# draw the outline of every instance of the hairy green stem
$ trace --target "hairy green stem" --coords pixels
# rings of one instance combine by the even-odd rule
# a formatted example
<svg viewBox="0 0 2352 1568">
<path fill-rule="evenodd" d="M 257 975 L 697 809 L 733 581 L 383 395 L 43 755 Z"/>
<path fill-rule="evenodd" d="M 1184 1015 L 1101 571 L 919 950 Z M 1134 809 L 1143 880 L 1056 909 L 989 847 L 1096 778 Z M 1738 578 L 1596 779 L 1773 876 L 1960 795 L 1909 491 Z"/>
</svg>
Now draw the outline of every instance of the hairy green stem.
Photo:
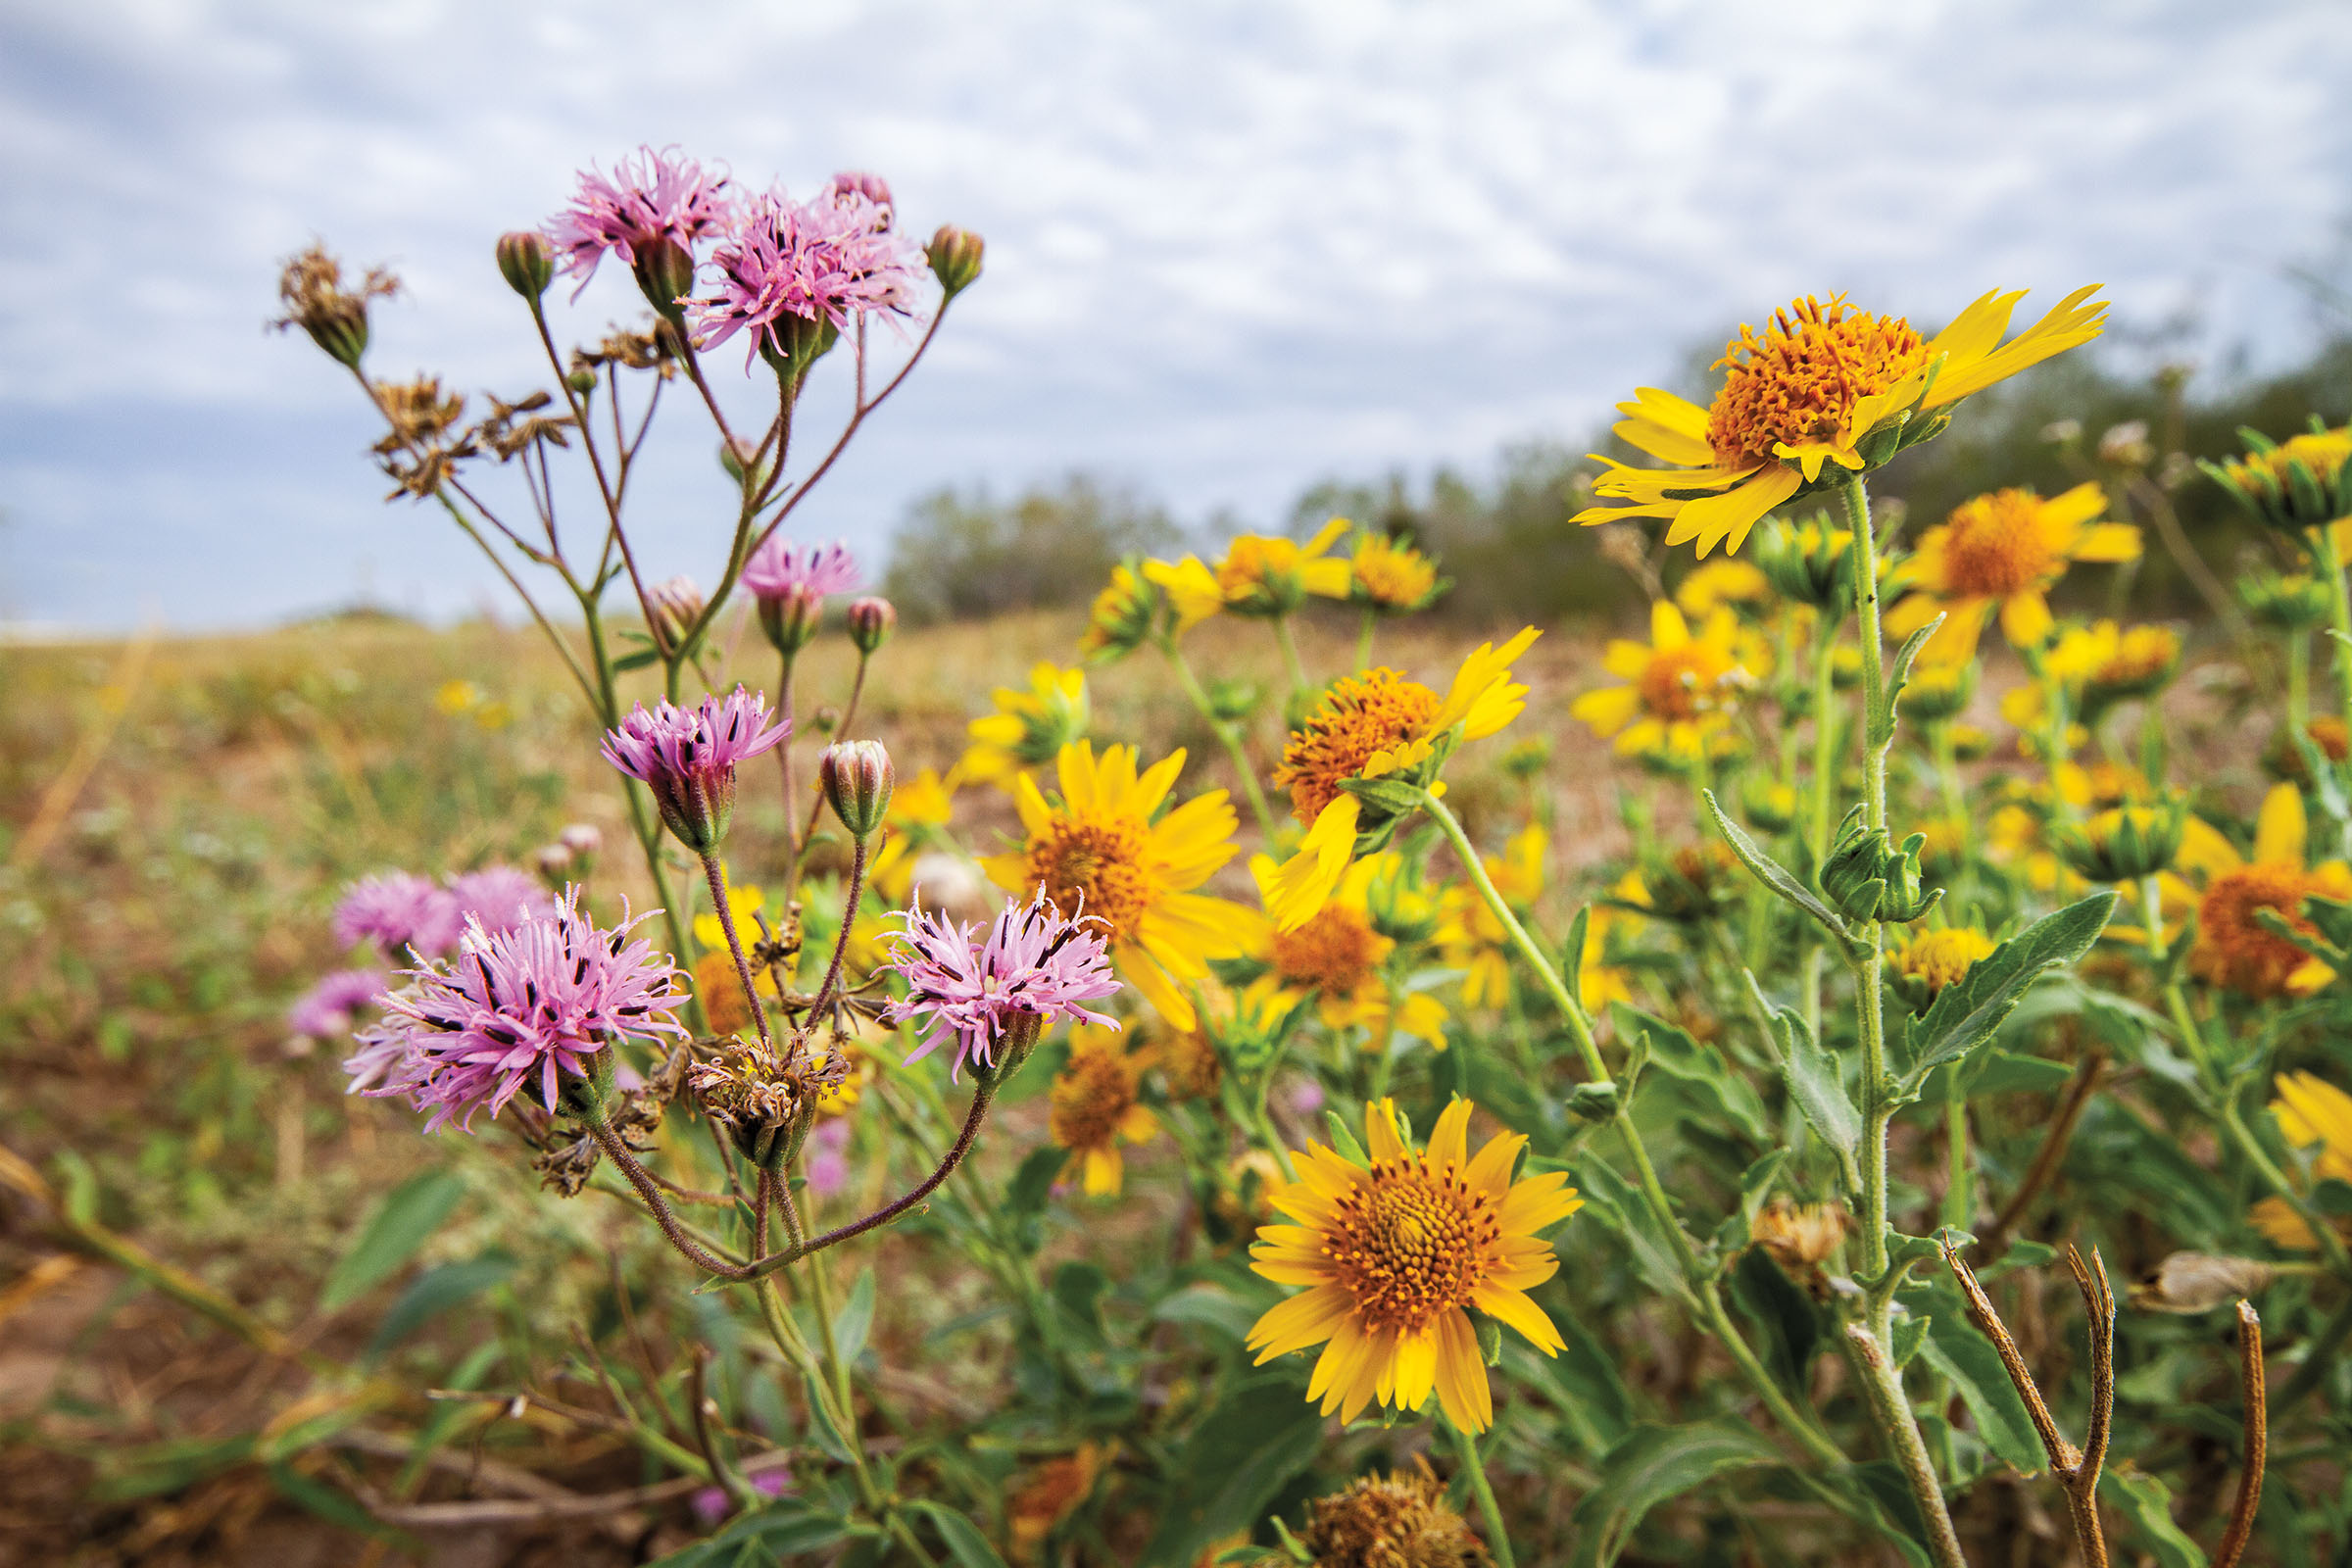
<svg viewBox="0 0 2352 1568">
<path fill-rule="evenodd" d="M 1489 1540 L 1489 1551 L 1498 1568 L 1516 1568 L 1516 1560 L 1498 1504 L 1493 1491 L 1474 1435 L 1449 1420 L 1446 1423 L 1452 1433 L 1464 1473 L 1476 1497 Z"/>
</svg>

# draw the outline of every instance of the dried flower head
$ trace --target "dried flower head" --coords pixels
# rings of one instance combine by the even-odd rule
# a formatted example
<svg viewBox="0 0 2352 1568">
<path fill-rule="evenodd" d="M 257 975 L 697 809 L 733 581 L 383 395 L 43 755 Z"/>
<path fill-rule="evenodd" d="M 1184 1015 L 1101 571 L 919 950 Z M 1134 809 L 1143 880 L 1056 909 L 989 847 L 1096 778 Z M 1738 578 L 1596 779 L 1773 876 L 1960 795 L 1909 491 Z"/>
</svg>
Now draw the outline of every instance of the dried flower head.
<svg viewBox="0 0 2352 1568">
<path fill-rule="evenodd" d="M 796 1155 L 823 1100 L 847 1078 L 851 1064 L 844 1054 L 812 1054 L 798 1040 L 776 1053 L 749 1040 L 731 1039 L 721 1044 L 716 1057 L 697 1061 L 687 1069 L 685 1084 L 707 1115 L 723 1128 L 748 1159 L 772 1168 Z"/>
<path fill-rule="evenodd" d="M 458 957 L 446 967 L 435 963 L 406 972 L 411 984 L 389 998 L 382 1029 L 362 1037 L 363 1051 L 348 1063 L 355 1093 L 408 1096 L 433 1131 L 455 1120 L 466 1126 L 485 1106 L 495 1116 L 518 1092 L 532 1085 L 552 1112 L 565 1084 L 612 1068 L 611 1048 L 622 1041 L 685 1033 L 671 1016 L 686 995 L 667 960 L 643 940 L 628 941 L 628 931 L 647 916 L 627 917 L 608 932 L 577 911 L 577 888 L 568 890 L 551 911 L 494 936 L 470 920 Z"/>
<path fill-rule="evenodd" d="M 385 268 L 370 268 L 353 288 L 345 288 L 339 261 L 316 243 L 286 261 L 281 271 L 279 295 L 286 314 L 270 323 L 277 331 L 300 325 L 319 348 L 341 364 L 356 369 L 369 339 L 368 301 L 396 295 L 402 286 L 398 276 Z"/>
<path fill-rule="evenodd" d="M 1751 1233 L 1754 1243 L 1765 1248 L 1790 1273 L 1808 1273 L 1816 1270 L 1834 1254 L 1846 1233 L 1847 1217 L 1842 1207 L 1832 1202 L 1797 1204 L 1784 1198 L 1776 1198 L 1758 1214 Z"/>
<path fill-rule="evenodd" d="M 709 696 L 697 708 L 685 709 L 663 700 L 650 712 L 640 703 L 606 736 L 600 752 L 615 768 L 649 785 L 666 826 L 696 854 L 710 854 L 725 835 L 734 805 L 736 767 L 782 743 L 792 731 L 789 720 L 767 725 L 763 695 L 750 695 L 740 686 L 726 697 Z"/>
<path fill-rule="evenodd" d="M 1110 997 L 1120 988 L 1107 956 L 1107 928 L 1082 913 L 1066 919 L 1041 890 L 1028 906 L 1009 900 L 989 926 L 985 939 L 975 943 L 975 926 L 955 923 L 916 906 L 900 913 L 905 928 L 892 938 L 892 956 L 885 965 L 906 981 L 907 996 L 884 1011 L 886 1023 L 924 1019 L 928 1032 L 907 1060 L 918 1059 L 952 1037 L 956 1047 L 952 1077 L 970 1061 L 989 1071 L 1017 1067 L 1050 1020 L 1057 1018 L 1116 1026 L 1116 1020 L 1084 1004 Z"/>
<path fill-rule="evenodd" d="M 1491 1560 L 1484 1545 L 1446 1500 L 1446 1492 L 1423 1457 L 1416 1456 L 1414 1471 L 1362 1476 L 1341 1493 L 1314 1500 L 1300 1543 L 1313 1554 L 1314 1568 L 1480 1568 Z"/>
</svg>

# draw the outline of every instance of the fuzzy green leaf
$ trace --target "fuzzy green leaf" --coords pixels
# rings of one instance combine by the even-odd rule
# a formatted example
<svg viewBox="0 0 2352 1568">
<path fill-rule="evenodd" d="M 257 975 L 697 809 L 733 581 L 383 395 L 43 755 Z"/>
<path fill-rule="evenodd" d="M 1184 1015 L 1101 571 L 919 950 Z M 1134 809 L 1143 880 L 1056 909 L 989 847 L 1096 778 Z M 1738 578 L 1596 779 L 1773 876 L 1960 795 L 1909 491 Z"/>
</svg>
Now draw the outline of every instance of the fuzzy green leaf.
<svg viewBox="0 0 2352 1568">
<path fill-rule="evenodd" d="M 1903 1099 L 1916 1099 L 1930 1071 L 1947 1062 L 1959 1060 L 1989 1041 L 2029 988 L 2048 968 L 2075 962 L 2087 953 L 2107 924 L 2119 895 L 2111 890 L 2096 893 L 2038 921 L 1977 962 L 1963 978 L 1945 987 L 1911 1032 L 1912 1064 L 1900 1087 Z"/>
</svg>

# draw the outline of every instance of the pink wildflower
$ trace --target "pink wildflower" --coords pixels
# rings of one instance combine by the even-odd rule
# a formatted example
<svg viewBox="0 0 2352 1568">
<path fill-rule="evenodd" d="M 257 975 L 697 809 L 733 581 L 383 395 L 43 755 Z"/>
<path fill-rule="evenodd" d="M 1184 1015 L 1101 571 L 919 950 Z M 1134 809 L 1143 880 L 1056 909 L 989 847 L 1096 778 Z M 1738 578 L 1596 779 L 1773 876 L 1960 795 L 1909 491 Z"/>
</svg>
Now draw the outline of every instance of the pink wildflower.
<svg viewBox="0 0 2352 1568">
<path fill-rule="evenodd" d="M 412 951 L 428 957 L 449 952 L 462 936 L 464 915 L 449 893 L 425 878 L 402 871 L 363 879 L 347 889 L 333 915 L 333 933 L 347 948 L 372 938 L 387 956 L 398 956 Z"/>
<path fill-rule="evenodd" d="M 918 1060 L 951 1035 L 957 1044 L 952 1077 L 969 1060 L 994 1068 L 996 1048 L 1010 1037 L 1016 1051 L 1033 1046 L 1043 1022 L 1057 1017 L 1117 1027 L 1115 1019 L 1081 1004 L 1112 996 L 1119 988 L 1106 956 L 1107 928 L 1090 917 L 1064 918 L 1042 892 L 1026 908 L 1009 900 L 991 924 L 985 941 L 975 948 L 973 926 L 956 924 L 914 907 L 900 914 L 905 927 L 886 965 L 906 978 L 909 995 L 885 1010 L 891 1024 L 928 1014 L 930 1031 L 906 1060 Z"/>
<path fill-rule="evenodd" d="M 785 337 L 795 322 L 841 330 L 861 313 L 909 314 L 915 294 L 914 253 L 893 226 L 892 213 L 859 190 L 835 185 L 819 200 L 802 205 L 775 190 L 748 202 L 710 259 L 719 275 L 717 296 L 693 302 L 700 348 L 711 349 L 743 329 L 751 329 L 752 347 L 746 363 L 762 351 L 789 360 L 795 348 Z"/>
<path fill-rule="evenodd" d="M 355 968 L 327 973 L 288 1010 L 287 1021 L 292 1033 L 319 1041 L 334 1039 L 353 1032 L 356 1011 L 375 1001 L 385 990 L 385 975 L 376 969 Z"/>
<path fill-rule="evenodd" d="M 847 1147 L 851 1129 L 848 1119 L 837 1118 L 820 1122 L 808 1136 L 806 1148 L 805 1173 L 810 1192 L 823 1197 L 835 1196 L 847 1186 L 849 1173 Z"/>
<path fill-rule="evenodd" d="M 558 1107 L 561 1080 L 594 1073 L 598 1055 L 625 1039 L 686 1034 L 671 1016 L 687 995 L 670 963 L 645 940 L 627 941 L 628 930 L 648 916 L 625 918 L 608 933 L 577 911 L 574 887 L 549 911 L 493 936 L 471 920 L 455 963 L 407 971 L 411 986 L 387 999 L 388 1013 L 380 1029 L 362 1035 L 362 1051 L 346 1063 L 356 1093 L 410 1096 L 431 1132 L 454 1121 L 469 1127 L 472 1116 L 486 1105 L 494 1118 L 519 1091 L 533 1084 L 551 1112 Z"/>
<path fill-rule="evenodd" d="M 534 876 L 508 865 L 492 865 L 448 879 L 448 892 L 462 918 L 474 917 L 490 935 L 513 929 L 526 918 L 542 916 L 554 910 L 554 901 Z"/>
<path fill-rule="evenodd" d="M 761 601 L 797 596 L 814 600 L 853 591 L 862 583 L 861 569 L 843 539 L 827 545 L 801 545 L 773 534 L 752 554 L 739 578 L 746 590 Z"/>
<path fill-rule="evenodd" d="M 690 256 L 696 243 L 720 233 L 735 210 L 730 179 L 710 174 L 699 163 L 668 147 L 658 153 L 645 145 L 634 159 L 621 159 L 609 178 L 593 167 L 581 172 L 571 207 L 549 221 L 549 236 L 564 255 L 562 271 L 577 276 L 583 289 L 608 251 L 635 269 L 665 243 Z"/>
<path fill-rule="evenodd" d="M 605 738 L 600 752 L 614 767 L 648 785 L 668 828 L 697 855 L 710 854 L 724 836 L 734 807 L 736 766 L 781 744 L 792 733 L 789 720 L 767 726 L 763 694 L 751 696 L 740 685 L 728 697 L 708 696 L 698 708 L 685 709 L 663 700 L 651 712 L 639 704 Z"/>
</svg>

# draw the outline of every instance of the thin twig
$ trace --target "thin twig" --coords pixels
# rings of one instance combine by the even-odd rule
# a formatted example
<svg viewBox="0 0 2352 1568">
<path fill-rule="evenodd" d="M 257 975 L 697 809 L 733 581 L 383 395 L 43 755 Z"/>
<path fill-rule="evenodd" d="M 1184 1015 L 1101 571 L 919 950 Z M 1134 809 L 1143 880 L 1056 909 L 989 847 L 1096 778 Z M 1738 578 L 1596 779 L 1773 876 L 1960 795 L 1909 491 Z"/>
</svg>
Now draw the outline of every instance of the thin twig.
<svg viewBox="0 0 2352 1568">
<path fill-rule="evenodd" d="M 2211 1561 L 2211 1568 L 2236 1568 L 2249 1539 L 2260 1498 L 2267 1459 L 2267 1428 L 2265 1360 L 2261 1322 L 2251 1303 L 2241 1298 L 2237 1304 L 2243 1398 L 2244 1470 L 2227 1530 Z"/>
<path fill-rule="evenodd" d="M 2021 1184 L 1996 1215 L 1980 1244 L 1988 1256 L 1997 1256 L 2004 1250 L 2008 1237 L 2035 1197 L 2047 1186 L 2061 1163 L 2081 1116 L 2103 1075 L 2107 1060 L 2106 1053 L 2094 1050 L 2082 1056 L 2072 1087 L 2055 1119 L 2049 1125 Z"/>
<path fill-rule="evenodd" d="M 559 1519 L 590 1517 L 663 1503 L 689 1494 L 710 1484 L 701 1477 L 688 1476 L 614 1493 L 523 1499 L 491 1499 L 401 1505 L 377 1505 L 370 1510 L 379 1521 L 401 1528 L 472 1528 L 547 1522 Z M 748 1472 L 784 1468 L 792 1459 L 789 1450 L 771 1450 L 748 1457 L 742 1466 Z"/>
<path fill-rule="evenodd" d="M 2077 1542 L 2087 1568 L 2108 1568 L 2110 1560 L 2097 1508 L 2096 1491 L 2110 1437 L 2114 1396 L 2113 1344 L 2117 1308 L 2102 1260 L 2095 1248 L 2087 1266 L 2079 1250 L 2070 1246 L 2067 1258 L 2085 1302 L 2089 1326 L 2093 1398 L 2084 1446 L 2079 1449 L 2061 1433 L 2025 1359 L 1974 1273 L 1948 1243 L 1942 1254 L 1963 1290 L 1972 1321 L 1992 1343 L 2034 1426 L 2054 1472 L 2066 1493 Z"/>
</svg>

